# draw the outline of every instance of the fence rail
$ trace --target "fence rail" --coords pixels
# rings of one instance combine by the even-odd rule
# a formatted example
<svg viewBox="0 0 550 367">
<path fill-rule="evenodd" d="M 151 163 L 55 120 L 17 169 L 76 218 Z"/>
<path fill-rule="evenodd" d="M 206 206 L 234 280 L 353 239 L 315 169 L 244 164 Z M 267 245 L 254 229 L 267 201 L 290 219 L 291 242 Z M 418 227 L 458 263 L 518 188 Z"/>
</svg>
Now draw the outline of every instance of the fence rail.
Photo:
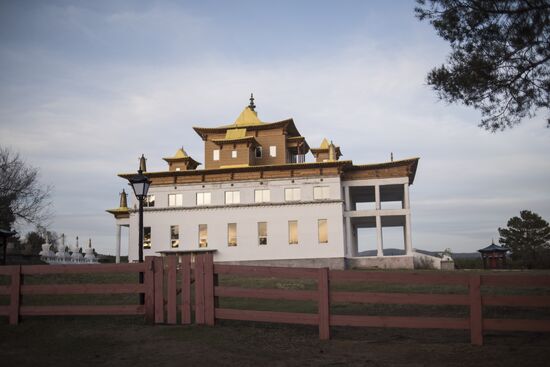
<svg viewBox="0 0 550 367">
<path fill-rule="evenodd" d="M 483 315 L 484 307 L 502 306 L 528 308 L 550 308 L 550 295 L 501 295 L 482 292 L 485 288 L 520 287 L 550 288 L 550 276 L 514 274 L 485 275 L 473 274 L 373 272 L 302 268 L 270 267 L 213 264 L 213 253 L 160 257 L 146 257 L 145 263 L 135 264 L 86 265 L 50 265 L 8 266 L 0 267 L 0 274 L 11 278 L 10 285 L 0 285 L 0 295 L 10 297 L 10 305 L 0 307 L 0 315 L 8 316 L 11 324 L 18 324 L 20 316 L 53 315 L 144 315 L 149 322 L 173 324 L 190 324 L 193 320 L 197 324 L 214 325 L 218 319 L 317 325 L 321 339 L 329 339 L 331 326 L 455 329 L 469 330 L 472 344 L 483 345 L 483 331 L 523 331 L 550 332 L 550 320 L 488 318 Z M 458 306 L 468 308 L 468 317 L 389 316 L 333 314 L 330 306 L 350 303 L 364 304 Z M 21 297 L 28 295 L 69 295 L 74 294 L 144 294 L 144 305 L 62 305 L 34 306 L 21 304 Z M 26 284 L 25 277 L 48 274 L 81 274 L 85 273 L 97 274 L 116 273 L 144 273 L 144 283 L 76 284 Z M 265 311 L 219 307 L 219 300 L 224 297 L 272 300 L 306 301 L 315 303 L 318 311 L 313 313 L 289 312 L 285 309 Z M 298 289 L 252 288 L 218 285 L 219 276 L 229 276 L 280 279 L 304 279 L 309 281 L 315 289 Z M 432 287 L 452 286 L 453 294 L 433 293 L 394 293 L 367 291 L 336 290 L 341 283 L 362 285 L 369 283 L 403 286 L 416 285 Z"/>
</svg>

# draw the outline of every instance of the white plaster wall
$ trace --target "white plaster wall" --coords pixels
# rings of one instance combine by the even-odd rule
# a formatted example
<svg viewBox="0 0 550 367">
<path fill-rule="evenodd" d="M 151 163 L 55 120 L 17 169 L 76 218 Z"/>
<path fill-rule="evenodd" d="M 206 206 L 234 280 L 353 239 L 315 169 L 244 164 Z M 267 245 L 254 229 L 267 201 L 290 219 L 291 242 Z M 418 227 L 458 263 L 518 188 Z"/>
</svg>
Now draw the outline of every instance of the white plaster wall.
<svg viewBox="0 0 550 367">
<path fill-rule="evenodd" d="M 180 235 L 180 250 L 198 249 L 198 224 L 208 224 L 208 248 L 219 250 L 215 255 L 215 261 L 236 261 L 340 257 L 344 257 L 343 208 L 340 181 L 340 177 L 316 178 L 273 180 L 263 180 L 261 186 L 258 181 L 249 181 L 206 184 L 151 187 L 150 193 L 155 195 L 155 208 L 147 209 L 144 214 L 144 226 L 151 226 L 152 249 L 144 249 L 144 256 L 155 255 L 157 251 L 170 250 L 170 225 L 179 225 Z M 130 261 L 137 259 L 137 238 L 138 218 L 137 213 L 132 213 L 130 219 L 129 246 Z M 327 219 L 329 242 L 325 244 L 318 244 L 317 219 Z M 254 189 L 271 189 L 271 200 L 268 205 L 254 204 Z M 330 199 L 326 201 L 313 201 L 313 186 L 330 186 Z M 288 220 L 297 220 L 299 245 L 288 245 Z M 237 223 L 238 246 L 232 247 L 227 246 L 227 223 Z M 258 245 L 257 224 L 260 220 L 268 223 L 268 245 Z M 301 191 L 301 202 L 284 202 L 284 188 L 300 187 Z M 212 204 L 208 207 L 196 207 L 196 192 L 212 192 Z M 167 208 L 169 193 L 183 193 L 183 208 Z M 235 206 L 224 205 L 225 191 L 240 191 L 240 204 Z"/>
</svg>

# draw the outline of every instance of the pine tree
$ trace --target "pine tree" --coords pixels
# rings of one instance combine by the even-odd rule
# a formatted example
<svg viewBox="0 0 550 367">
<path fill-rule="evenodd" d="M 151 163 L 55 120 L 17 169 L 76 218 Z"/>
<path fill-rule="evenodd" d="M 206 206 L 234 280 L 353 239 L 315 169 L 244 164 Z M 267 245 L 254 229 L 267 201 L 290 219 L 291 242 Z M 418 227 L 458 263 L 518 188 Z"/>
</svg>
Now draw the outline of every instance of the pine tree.
<svg viewBox="0 0 550 367">
<path fill-rule="evenodd" d="M 518 262 L 522 265 L 528 268 L 545 268 L 550 267 L 550 224 L 537 214 L 527 210 L 520 211 L 520 217 L 514 217 L 510 219 L 507 224 L 508 228 L 498 228 L 500 236 L 499 242 L 511 250 L 512 259 Z"/>
</svg>

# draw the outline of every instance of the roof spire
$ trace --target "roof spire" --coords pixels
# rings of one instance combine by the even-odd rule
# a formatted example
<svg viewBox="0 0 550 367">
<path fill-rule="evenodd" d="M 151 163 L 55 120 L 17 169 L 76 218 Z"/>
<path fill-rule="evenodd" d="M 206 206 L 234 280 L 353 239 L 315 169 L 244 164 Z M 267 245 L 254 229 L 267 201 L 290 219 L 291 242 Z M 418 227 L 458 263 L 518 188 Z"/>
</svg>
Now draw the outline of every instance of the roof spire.
<svg viewBox="0 0 550 367">
<path fill-rule="evenodd" d="M 140 173 L 148 171 L 146 169 L 146 157 L 145 159 L 144 155 L 143 153 L 139 160 L 139 168 L 138 172 Z"/>
<path fill-rule="evenodd" d="M 249 100 L 250 100 L 250 103 L 248 107 L 249 107 L 251 111 L 255 111 L 256 105 L 254 104 L 254 100 L 253 93 L 251 93 L 251 96 Z"/>
<path fill-rule="evenodd" d="M 122 208 L 127 208 L 127 195 L 124 189 L 123 190 L 120 194 L 120 202 L 119 207 Z"/>
</svg>

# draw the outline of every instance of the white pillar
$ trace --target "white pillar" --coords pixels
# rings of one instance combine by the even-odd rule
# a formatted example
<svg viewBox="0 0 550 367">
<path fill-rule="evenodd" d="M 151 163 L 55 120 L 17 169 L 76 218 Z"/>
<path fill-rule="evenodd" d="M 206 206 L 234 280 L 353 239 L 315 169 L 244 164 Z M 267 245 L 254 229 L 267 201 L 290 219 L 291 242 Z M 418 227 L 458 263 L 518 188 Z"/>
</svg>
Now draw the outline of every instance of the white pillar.
<svg viewBox="0 0 550 367">
<path fill-rule="evenodd" d="M 375 185 L 375 206 L 376 210 L 380 210 L 381 209 L 380 192 L 380 187 L 379 185 Z"/>
<path fill-rule="evenodd" d="M 406 183 L 404 185 L 404 190 L 403 205 L 403 209 L 408 209 L 410 208 L 409 195 L 409 185 L 410 184 Z"/>
<path fill-rule="evenodd" d="M 348 257 L 353 257 L 354 255 L 353 246 L 352 231 L 351 218 L 349 217 L 345 217 L 346 238 L 346 252 Z"/>
<path fill-rule="evenodd" d="M 376 223 L 377 243 L 377 256 L 383 256 L 383 245 L 382 228 L 381 219 L 380 215 L 376 215 Z"/>
<path fill-rule="evenodd" d="M 405 239 L 405 251 L 407 255 L 412 255 L 413 251 L 412 249 L 411 232 L 411 225 L 410 214 L 406 214 L 405 217 L 404 235 Z"/>
<path fill-rule="evenodd" d="M 349 186 L 344 186 L 345 200 L 345 209 L 346 211 L 350 211 L 351 208 Z"/>
<path fill-rule="evenodd" d="M 120 263 L 121 242 L 121 226 L 117 224 L 116 227 L 117 228 L 116 233 L 116 257 L 115 261 L 116 263 Z"/>
</svg>

